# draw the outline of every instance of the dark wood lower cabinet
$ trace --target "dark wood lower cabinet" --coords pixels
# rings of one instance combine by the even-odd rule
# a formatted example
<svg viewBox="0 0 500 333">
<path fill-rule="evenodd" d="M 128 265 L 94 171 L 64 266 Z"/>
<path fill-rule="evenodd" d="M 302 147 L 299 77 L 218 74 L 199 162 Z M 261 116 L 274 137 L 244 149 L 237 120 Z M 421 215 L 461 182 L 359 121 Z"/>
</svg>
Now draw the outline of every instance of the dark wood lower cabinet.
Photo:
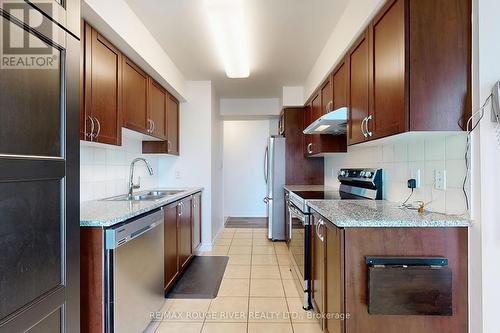
<svg viewBox="0 0 500 333">
<path fill-rule="evenodd" d="M 181 270 L 187 265 L 193 254 L 192 249 L 192 240 L 191 219 L 192 215 L 191 212 L 191 208 L 192 198 L 190 197 L 181 201 L 178 205 L 178 247 L 179 265 Z"/>
<path fill-rule="evenodd" d="M 312 269 L 313 287 L 312 298 L 314 310 L 322 315 L 320 322 L 323 332 L 368 333 L 423 333 L 463 333 L 468 332 L 468 229 L 463 227 L 449 228 L 339 228 L 315 212 L 313 216 L 312 249 Z M 452 315 L 378 315 L 368 313 L 368 267 L 365 262 L 366 256 L 383 256 L 444 257 L 448 259 L 447 267 L 452 273 Z M 412 304 L 404 304 L 406 309 Z"/>
<path fill-rule="evenodd" d="M 178 237 L 177 228 L 178 204 L 174 202 L 173 204 L 167 205 L 164 210 L 165 214 L 164 231 L 164 259 L 165 289 L 169 289 L 173 284 L 179 273 L 178 250 Z"/>
<path fill-rule="evenodd" d="M 192 206 L 192 251 L 194 252 L 201 244 L 202 240 L 201 235 L 202 237 L 201 230 L 201 193 L 193 195 Z"/>
</svg>

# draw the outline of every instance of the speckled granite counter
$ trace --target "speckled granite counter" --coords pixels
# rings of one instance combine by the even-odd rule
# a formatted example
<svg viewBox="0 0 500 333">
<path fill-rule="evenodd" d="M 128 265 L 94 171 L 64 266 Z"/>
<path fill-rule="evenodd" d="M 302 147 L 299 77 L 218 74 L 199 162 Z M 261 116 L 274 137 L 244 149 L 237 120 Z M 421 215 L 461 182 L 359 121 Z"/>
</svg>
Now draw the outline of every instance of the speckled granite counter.
<svg viewBox="0 0 500 333">
<path fill-rule="evenodd" d="M 323 185 L 286 185 L 285 184 L 284 189 L 290 192 L 305 191 L 334 191 L 338 190 L 337 188 L 325 186 Z"/>
<path fill-rule="evenodd" d="M 420 214 L 415 210 L 403 208 L 397 203 L 387 201 L 363 200 L 308 200 L 307 205 L 331 222 L 337 226 L 345 228 L 352 227 L 468 227 L 471 223 L 470 219 L 465 216 L 449 215 L 427 212 Z"/>
<path fill-rule="evenodd" d="M 153 201 L 113 201 L 99 200 L 83 202 L 80 205 L 80 226 L 85 227 L 109 227 L 166 205 L 203 190 L 203 188 L 188 188 L 177 194 L 172 195 Z M 167 189 L 170 190 L 181 190 L 179 189 Z"/>
</svg>

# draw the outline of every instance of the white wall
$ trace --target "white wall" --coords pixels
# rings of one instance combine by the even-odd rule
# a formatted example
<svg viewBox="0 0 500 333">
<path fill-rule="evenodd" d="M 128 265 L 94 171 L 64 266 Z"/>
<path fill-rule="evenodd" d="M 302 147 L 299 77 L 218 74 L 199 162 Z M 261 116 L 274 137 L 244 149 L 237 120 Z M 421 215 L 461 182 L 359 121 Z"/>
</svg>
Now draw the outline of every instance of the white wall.
<svg viewBox="0 0 500 333">
<path fill-rule="evenodd" d="M 495 124 L 490 121 L 490 107 L 488 107 L 484 118 L 480 126 L 478 134 L 474 136 L 474 149 L 475 147 L 473 170 L 473 184 L 476 195 L 473 204 L 473 215 L 475 222 L 470 231 L 471 273 L 470 291 L 471 299 L 470 307 L 471 311 L 470 332 L 497 332 L 500 325 L 500 317 L 497 310 L 499 306 L 500 294 L 500 268 L 498 263 L 500 256 L 500 175 L 497 170 L 500 165 L 500 144 L 495 133 Z M 475 0 L 475 21 L 474 66 L 475 72 L 473 84 L 475 96 L 473 105 L 475 109 L 479 108 L 489 95 L 493 84 L 500 79 L 500 45 L 499 41 L 500 31 L 500 21 L 497 16 L 500 11 L 500 2 L 496 0 Z"/>
<path fill-rule="evenodd" d="M 290 106 L 303 106 L 304 104 L 305 99 L 304 94 L 304 87 L 302 86 L 287 86 L 283 87 L 282 99 L 282 103 L 283 107 Z"/>
<path fill-rule="evenodd" d="M 183 99 L 186 97 L 186 83 L 182 74 L 178 69 L 164 50 L 137 16 L 128 5 L 125 0 L 86 0 L 82 2 L 82 16 L 108 39 L 131 59 L 143 68 L 159 82 L 163 84 L 173 94 L 178 98 Z"/>
<path fill-rule="evenodd" d="M 439 212 L 453 214 L 462 214 L 466 213 L 465 197 L 462 190 L 462 185 L 465 175 L 465 133 L 453 134 L 436 134 L 428 135 L 426 139 L 419 133 L 411 133 L 402 137 L 395 138 L 386 143 L 382 142 L 364 146 L 355 146 L 349 147 L 349 153 L 325 157 L 325 184 L 331 186 L 338 187 L 337 173 L 340 168 L 364 168 L 371 167 L 384 169 L 384 195 L 387 200 L 398 202 L 404 201 L 409 195 L 410 191 L 407 187 L 407 181 L 411 175 L 411 170 L 420 169 L 422 188 L 416 189 L 410 202 L 421 200 L 427 203 L 427 209 Z M 433 189 L 435 170 L 447 170 L 447 187 L 445 191 Z"/>
<path fill-rule="evenodd" d="M 223 160 L 223 122 L 220 113 L 219 99 L 214 88 L 212 90 L 212 143 L 211 141 L 212 149 L 212 161 L 211 170 L 212 192 L 212 239 L 215 239 L 218 233 L 222 231 L 224 227 L 223 196 L 223 188 L 224 180 L 223 167 L 224 169 Z"/>
<path fill-rule="evenodd" d="M 270 120 L 244 120 L 242 121 L 224 121 L 224 215 L 236 217 L 267 217 L 266 205 L 263 203 L 263 199 L 266 195 L 266 186 L 263 175 L 264 169 L 264 153 L 270 133 Z"/>
<path fill-rule="evenodd" d="M 228 99 L 224 98 L 220 100 L 220 114 L 225 117 L 237 117 L 248 116 L 252 117 L 259 116 L 278 116 L 281 110 L 280 99 L 278 98 L 265 98 L 259 99 L 255 98 L 243 99 Z"/>
<path fill-rule="evenodd" d="M 325 79 L 327 75 L 339 61 L 350 45 L 354 42 L 354 38 L 359 35 L 368 24 L 371 18 L 375 15 L 377 10 L 384 4 L 385 0 L 350 0 L 344 12 L 336 25 L 325 46 L 315 63 L 308 76 L 305 83 L 305 101 L 321 83 Z"/>
<path fill-rule="evenodd" d="M 127 193 L 128 189 L 129 166 L 132 160 L 137 157 L 143 157 L 147 159 L 151 165 L 155 174 L 151 177 L 142 162 L 138 162 L 135 168 L 135 183 L 140 176 L 141 189 L 149 189 L 158 187 L 158 184 L 160 171 L 158 167 L 158 156 L 142 155 L 142 146 L 141 135 L 124 129 L 124 134 L 122 138 L 122 146 L 118 147 L 109 145 L 89 143 L 80 140 L 80 201 L 95 200 Z"/>
</svg>

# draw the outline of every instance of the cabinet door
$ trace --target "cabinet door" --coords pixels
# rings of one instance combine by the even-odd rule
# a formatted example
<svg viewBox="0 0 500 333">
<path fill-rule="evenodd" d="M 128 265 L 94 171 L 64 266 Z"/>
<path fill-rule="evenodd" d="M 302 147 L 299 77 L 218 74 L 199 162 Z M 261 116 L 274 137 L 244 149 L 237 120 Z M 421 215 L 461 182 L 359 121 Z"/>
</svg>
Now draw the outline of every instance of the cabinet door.
<svg viewBox="0 0 500 333">
<path fill-rule="evenodd" d="M 324 301 L 324 289 L 325 267 L 325 255 L 324 238 L 322 235 L 323 230 L 322 219 L 318 216 L 314 215 L 313 220 L 312 245 L 312 298 L 312 304 L 314 309 L 317 313 L 322 314 L 325 312 Z M 322 326 L 323 326 L 323 320 L 319 319 Z"/>
<path fill-rule="evenodd" d="M 407 109 L 405 99 L 405 68 L 406 64 L 405 57 L 405 0 L 391 0 L 377 16 L 370 27 L 371 45 L 373 56 L 373 67 L 371 73 L 373 85 L 371 111 L 368 123 L 369 132 L 369 138 L 373 139 L 387 136 L 403 132 L 407 129 Z"/>
<path fill-rule="evenodd" d="M 192 240 L 191 219 L 192 215 L 191 208 L 191 198 L 188 198 L 181 201 L 178 205 L 179 226 L 178 229 L 179 234 L 178 239 L 179 245 L 178 249 L 179 257 L 180 269 L 182 270 L 188 262 L 191 257 L 192 253 Z"/>
<path fill-rule="evenodd" d="M 333 107 L 333 86 L 331 77 L 329 77 L 323 84 L 321 90 L 321 115 L 323 115 L 330 112 L 334 110 Z"/>
<path fill-rule="evenodd" d="M 193 253 L 200 246 L 201 242 L 201 194 L 197 194 L 193 196 L 192 207 L 192 222 L 193 234 L 192 249 Z"/>
<path fill-rule="evenodd" d="M 331 318 L 326 317 L 325 324 L 325 332 L 332 333 L 339 333 L 344 332 L 345 321 L 334 317 L 336 314 L 341 315 L 345 313 L 344 298 L 344 266 L 343 257 L 344 253 L 343 232 L 342 230 L 327 222 L 323 228 L 326 246 L 325 269 L 325 313 L 332 314 Z"/>
<path fill-rule="evenodd" d="M 85 36 L 85 41 L 86 45 L 85 50 L 85 100 L 86 102 L 85 109 L 91 123 L 90 128 L 90 135 L 85 136 L 92 141 L 116 145 L 121 145 L 121 55 L 119 51 L 95 30 L 87 26 Z"/>
<path fill-rule="evenodd" d="M 165 207 L 164 236 L 164 274 L 165 292 L 171 287 L 178 275 L 179 271 L 178 248 L 177 230 L 178 228 L 178 219 L 177 204 L 172 204 Z"/>
<path fill-rule="evenodd" d="M 168 154 L 179 155 L 179 102 L 172 95 L 168 94 L 167 105 L 167 134 Z"/>
<path fill-rule="evenodd" d="M 364 125 L 369 113 L 369 53 L 368 36 L 366 31 L 357 41 L 349 52 L 348 56 L 349 70 L 348 86 L 349 98 L 348 97 L 349 107 L 348 136 L 349 145 L 362 142 L 366 140 Z"/>
<path fill-rule="evenodd" d="M 347 67 L 345 59 L 338 65 L 334 71 L 332 76 L 333 92 L 333 110 L 343 107 L 348 107 L 347 96 Z"/>
<path fill-rule="evenodd" d="M 310 103 L 309 107 L 306 111 L 305 122 L 305 128 L 317 119 L 322 116 L 321 105 L 321 97 L 320 92 L 313 97 Z M 319 134 L 305 134 L 304 146 L 305 156 L 311 156 L 320 152 L 321 150 L 321 138 Z"/>
<path fill-rule="evenodd" d="M 149 83 L 149 103 L 148 107 L 149 117 L 152 122 L 152 135 L 158 138 L 163 139 L 167 139 L 167 97 L 166 90 L 160 85 L 156 82 L 150 78 Z"/>
<path fill-rule="evenodd" d="M 125 127 L 135 131 L 141 132 L 149 135 L 150 129 L 152 128 L 150 119 L 148 118 L 147 107 L 148 76 L 138 67 L 128 59 L 124 57 L 123 66 L 123 107 L 125 120 L 124 123 Z"/>
</svg>

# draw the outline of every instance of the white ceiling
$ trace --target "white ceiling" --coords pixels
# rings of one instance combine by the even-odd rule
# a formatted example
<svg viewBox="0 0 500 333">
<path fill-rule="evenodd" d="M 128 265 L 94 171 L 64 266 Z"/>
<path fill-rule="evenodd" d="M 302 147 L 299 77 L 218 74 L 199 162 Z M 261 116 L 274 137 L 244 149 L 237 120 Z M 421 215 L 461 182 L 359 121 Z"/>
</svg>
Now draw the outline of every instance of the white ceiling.
<svg viewBox="0 0 500 333">
<path fill-rule="evenodd" d="M 302 85 L 325 44 L 346 5 L 349 0 L 246 0 L 247 27 L 249 40 L 250 77 L 245 79 L 227 79 L 222 62 L 218 54 L 208 21 L 203 0 L 126 0 L 130 6 L 168 54 L 187 80 L 212 80 L 220 97 L 229 98 L 248 98 L 281 97 L 283 86 Z"/>
</svg>

